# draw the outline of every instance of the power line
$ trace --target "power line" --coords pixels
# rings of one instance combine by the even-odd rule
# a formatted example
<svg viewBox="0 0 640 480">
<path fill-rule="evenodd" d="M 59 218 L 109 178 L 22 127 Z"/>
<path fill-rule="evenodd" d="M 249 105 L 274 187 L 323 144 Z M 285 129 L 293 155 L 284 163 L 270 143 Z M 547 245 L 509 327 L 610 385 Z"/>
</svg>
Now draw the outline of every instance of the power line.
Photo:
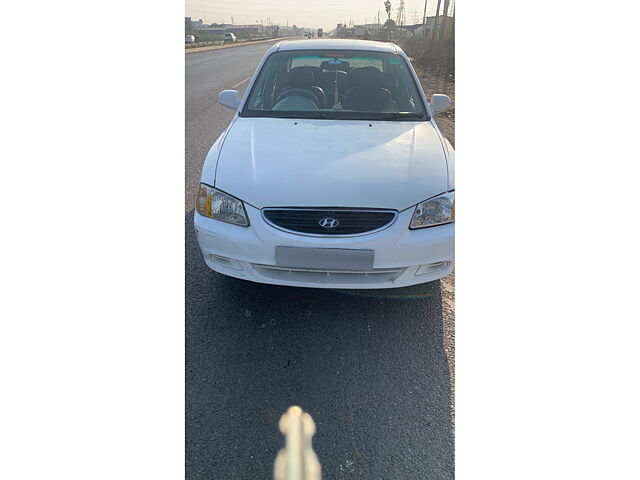
<svg viewBox="0 0 640 480">
<path fill-rule="evenodd" d="M 342 8 L 332 8 L 330 12 L 323 9 L 314 8 L 308 9 L 297 9 L 293 10 L 289 9 L 273 9 L 263 5 L 262 6 L 265 11 L 277 13 L 294 13 L 298 12 L 307 13 L 330 13 L 334 11 L 352 12 L 354 8 L 344 7 L 344 3 L 342 3 Z M 229 13 L 242 12 L 255 12 L 260 9 L 259 7 L 251 8 L 222 7 L 216 5 L 216 11 L 225 11 Z M 210 10 L 207 8 L 189 7 L 186 9 L 197 10 L 204 10 L 208 11 Z"/>
<path fill-rule="evenodd" d="M 188 12 L 192 12 L 192 16 L 201 15 L 201 11 L 207 17 L 227 18 L 231 17 L 255 20 L 256 16 L 276 15 L 281 17 L 298 18 L 305 17 L 305 23 L 307 18 L 313 17 L 316 22 L 328 22 L 331 17 L 345 17 L 347 11 L 350 18 L 368 18 L 376 13 L 373 9 L 364 7 L 356 9 L 346 6 L 344 2 L 339 2 L 340 8 L 331 8 L 327 9 L 324 3 L 321 8 L 314 8 L 308 3 L 296 3 L 295 5 L 303 6 L 308 8 L 278 9 L 274 10 L 266 6 L 264 2 L 249 2 L 235 1 L 229 6 L 221 6 L 217 5 L 212 9 L 206 8 L 207 2 L 189 2 Z M 399 9 L 394 9 L 399 16 L 402 24 L 406 23 L 406 8 L 415 7 L 419 0 L 407 1 L 401 0 Z M 432 3 L 425 2 L 424 7 L 423 20 L 428 16 L 427 11 L 434 8 Z M 202 3 L 206 4 L 203 9 L 194 6 Z M 240 5 L 245 7 L 236 9 L 235 5 Z M 250 9 L 246 8 L 252 5 L 256 6 Z M 404 10 L 401 5 L 405 4 Z"/>
<path fill-rule="evenodd" d="M 209 1 L 205 1 L 201 2 L 197 1 L 192 1 L 185 8 L 198 8 L 207 7 L 210 3 Z M 234 0 L 232 4 L 245 5 L 253 7 L 264 6 L 264 1 L 254 2 L 248 2 L 236 1 Z M 323 8 L 330 7 L 334 5 L 344 5 L 345 1 L 336 1 L 332 3 L 330 2 L 323 2 L 322 4 Z M 288 3 L 285 5 L 289 7 L 304 6 L 309 6 L 309 2 L 305 2 L 304 3 L 300 3 L 292 4 Z M 194 7 L 194 5 L 201 4 L 199 7 Z"/>
</svg>

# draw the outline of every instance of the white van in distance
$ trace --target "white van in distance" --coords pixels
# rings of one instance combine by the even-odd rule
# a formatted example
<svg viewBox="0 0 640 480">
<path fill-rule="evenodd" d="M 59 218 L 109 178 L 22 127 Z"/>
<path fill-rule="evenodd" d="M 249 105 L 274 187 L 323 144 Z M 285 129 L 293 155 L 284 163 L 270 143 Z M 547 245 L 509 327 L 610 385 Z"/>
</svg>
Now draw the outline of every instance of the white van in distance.
<svg viewBox="0 0 640 480">
<path fill-rule="evenodd" d="M 235 34 L 233 33 L 225 33 L 224 36 L 224 41 L 227 42 L 236 42 L 237 40 L 237 38 Z"/>
</svg>

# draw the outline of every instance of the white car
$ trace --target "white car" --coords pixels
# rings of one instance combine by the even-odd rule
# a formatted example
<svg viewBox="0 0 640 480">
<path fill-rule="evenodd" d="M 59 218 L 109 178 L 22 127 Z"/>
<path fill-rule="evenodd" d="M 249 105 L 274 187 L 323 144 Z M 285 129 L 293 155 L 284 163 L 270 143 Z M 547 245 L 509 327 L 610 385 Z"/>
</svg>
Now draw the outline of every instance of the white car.
<svg viewBox="0 0 640 480">
<path fill-rule="evenodd" d="M 429 104 L 406 54 L 396 45 L 371 41 L 322 39 L 280 42 L 269 49 L 260 63 L 242 100 L 236 90 L 221 91 L 218 101 L 236 112 L 231 122 L 206 155 L 196 202 L 195 230 L 207 266 L 219 273 L 256 282 L 293 286 L 351 289 L 402 287 L 437 280 L 454 269 L 454 150 L 435 124 L 433 113 L 449 108 L 450 100 L 446 95 L 433 95 Z"/>
<path fill-rule="evenodd" d="M 225 33 L 224 36 L 224 42 L 235 42 L 237 39 L 236 35 L 233 33 Z"/>
</svg>

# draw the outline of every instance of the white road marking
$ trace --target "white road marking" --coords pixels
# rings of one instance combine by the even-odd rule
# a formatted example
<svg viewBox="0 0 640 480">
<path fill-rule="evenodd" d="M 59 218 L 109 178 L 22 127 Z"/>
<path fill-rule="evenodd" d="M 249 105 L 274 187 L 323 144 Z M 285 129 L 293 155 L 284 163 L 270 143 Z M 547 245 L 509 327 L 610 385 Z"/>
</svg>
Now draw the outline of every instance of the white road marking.
<svg viewBox="0 0 640 480">
<path fill-rule="evenodd" d="M 239 86 L 251 79 L 251 76 L 250 76 L 236 84 L 231 87 L 231 89 L 234 89 Z"/>
</svg>

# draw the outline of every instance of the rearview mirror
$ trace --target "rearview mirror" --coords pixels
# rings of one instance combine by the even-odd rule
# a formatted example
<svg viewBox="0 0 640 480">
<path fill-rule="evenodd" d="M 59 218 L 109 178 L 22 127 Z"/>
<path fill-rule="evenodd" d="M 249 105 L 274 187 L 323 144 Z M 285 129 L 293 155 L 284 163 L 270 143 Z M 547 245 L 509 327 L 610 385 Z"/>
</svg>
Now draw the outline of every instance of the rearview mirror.
<svg viewBox="0 0 640 480">
<path fill-rule="evenodd" d="M 451 100 L 447 95 L 439 94 L 433 94 L 431 97 L 430 108 L 434 114 L 448 109 L 451 104 Z"/>
<path fill-rule="evenodd" d="M 220 104 L 228 108 L 236 110 L 241 100 L 239 94 L 238 90 L 225 90 L 220 92 L 218 96 L 218 100 Z"/>
</svg>

